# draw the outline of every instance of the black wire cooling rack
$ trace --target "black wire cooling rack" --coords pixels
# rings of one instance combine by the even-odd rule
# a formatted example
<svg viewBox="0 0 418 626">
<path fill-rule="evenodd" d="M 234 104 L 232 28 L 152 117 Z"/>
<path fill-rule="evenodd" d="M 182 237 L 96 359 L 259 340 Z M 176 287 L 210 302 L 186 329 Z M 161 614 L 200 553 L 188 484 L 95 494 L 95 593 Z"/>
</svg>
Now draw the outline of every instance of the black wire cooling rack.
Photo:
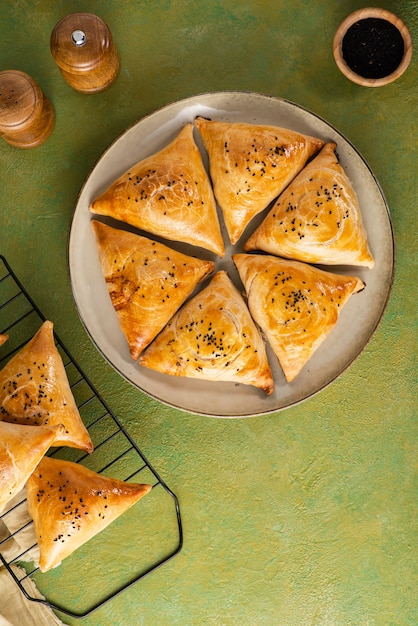
<svg viewBox="0 0 418 626">
<path fill-rule="evenodd" d="M 81 463 L 99 473 L 123 480 L 152 484 L 152 491 L 127 512 L 135 517 L 130 520 L 130 528 L 135 527 L 135 536 L 121 536 L 122 526 L 114 522 L 102 533 L 106 533 L 105 570 L 101 561 L 101 543 L 96 541 L 93 548 L 88 547 L 89 542 L 76 551 L 86 550 L 86 559 L 77 559 L 77 568 L 65 563 L 73 557 L 66 558 L 61 565 L 50 572 L 42 573 L 30 561 L 30 553 L 36 544 L 30 546 L 9 560 L 1 552 L 15 540 L 19 546 L 19 538 L 33 523 L 29 518 L 26 523 L 3 538 L 0 533 L 0 560 L 28 600 L 42 603 L 57 611 L 75 618 L 86 617 L 180 553 L 183 542 L 182 523 L 178 499 L 152 466 L 55 333 L 54 335 L 57 348 L 63 360 L 72 391 L 82 418 L 88 429 L 95 448 L 90 456 L 72 448 L 54 448 L 47 454 Z M 46 319 L 4 258 L 0 254 L 0 332 L 10 337 L 0 350 L 0 371 L 8 360 L 28 342 Z M 87 607 L 84 603 L 84 590 L 96 576 L 100 582 L 100 595 Z M 44 599 L 35 598 L 28 589 L 28 579 L 33 579 L 41 592 L 44 583 L 55 591 Z M 13 507 L 0 515 L 0 524 L 7 528 L 7 517 L 17 512 L 18 507 L 26 507 L 24 495 Z M 117 555 L 108 570 L 108 563 L 112 545 Z M 74 598 L 74 588 L 80 591 Z"/>
</svg>

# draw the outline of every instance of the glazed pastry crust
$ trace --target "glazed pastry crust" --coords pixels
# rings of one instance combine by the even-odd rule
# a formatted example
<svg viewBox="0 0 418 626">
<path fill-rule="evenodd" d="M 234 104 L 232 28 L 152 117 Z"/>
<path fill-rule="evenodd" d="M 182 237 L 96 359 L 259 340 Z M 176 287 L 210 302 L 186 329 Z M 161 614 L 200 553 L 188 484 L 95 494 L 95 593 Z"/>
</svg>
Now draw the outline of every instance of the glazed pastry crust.
<svg viewBox="0 0 418 626">
<path fill-rule="evenodd" d="M 63 425 L 47 426 L 27 426 L 0 421 L 0 513 L 8 502 L 23 488 L 27 480 L 49 448 L 64 431 Z"/>
<path fill-rule="evenodd" d="M 1 333 L 0 336 L 0 346 L 1 346 L 8 340 L 9 336 L 7 334 Z"/>
<path fill-rule="evenodd" d="M 253 321 L 242 297 L 225 271 L 219 271 L 214 276 L 208 286 L 186 303 L 139 358 L 140 364 L 165 374 L 195 378 L 212 381 L 230 381 L 254 386 L 265 391 L 268 396 L 273 392 L 274 384 L 263 341 L 258 330 Z"/>
<path fill-rule="evenodd" d="M 192 124 L 186 124 L 172 142 L 160 151 L 140 161 L 110 185 L 108 189 L 90 204 L 90 210 L 94 213 L 108 216 L 130 224 L 147 232 L 170 240 L 183 242 L 204 248 L 220 256 L 224 255 L 224 245 L 219 224 L 215 200 L 208 176 L 203 164 L 201 155 L 194 141 Z"/>
<path fill-rule="evenodd" d="M 244 251 L 261 250 L 284 257 L 307 262 L 329 265 L 351 265 L 373 267 L 374 260 L 369 248 L 356 193 L 347 175 L 339 163 L 335 153 L 336 143 L 327 143 L 321 151 L 295 178 L 277 200 L 265 219 L 244 245 Z"/>
<path fill-rule="evenodd" d="M 6 365 L 0 372 L 0 420 L 27 425 L 44 425 L 64 424 L 65 430 L 56 441 L 56 445 L 63 445 L 82 449 L 90 453 L 94 448 L 87 430 L 84 425 L 75 402 L 61 357 L 55 345 L 52 322 L 46 320 L 35 335 Z"/>
<path fill-rule="evenodd" d="M 337 323 L 341 309 L 351 296 L 364 288 L 364 284 L 360 279 L 353 276 L 344 276 L 321 270 L 301 262 L 282 259 L 268 255 L 246 254 L 235 254 L 233 258 L 247 293 L 249 308 L 254 319 L 260 326 L 277 357 L 288 382 L 293 381 Z"/>
<path fill-rule="evenodd" d="M 197 284 L 214 271 L 214 262 L 202 260 L 178 252 L 162 244 L 139 235 L 111 227 L 93 219 L 92 227 L 96 237 L 100 262 L 110 298 L 117 315 L 122 330 L 127 340 L 132 358 L 136 360 L 141 352 L 155 337 L 194 290 Z"/>
<path fill-rule="evenodd" d="M 40 553 L 39 567 L 41 571 L 45 572 L 59 565 L 61 561 L 105 528 L 151 490 L 151 485 L 128 483 L 100 475 L 79 464 L 68 461 L 44 457 L 28 480 L 26 487 L 29 512 L 33 519 Z"/>
<path fill-rule="evenodd" d="M 324 141 L 294 131 L 274 126 L 210 121 L 203 118 L 196 118 L 195 124 L 201 135 L 209 157 L 210 172 L 216 199 L 222 210 L 227 231 L 232 244 L 236 243 L 253 217 L 262 211 L 275 199 L 302 168 L 311 156 L 322 147 Z"/>
</svg>

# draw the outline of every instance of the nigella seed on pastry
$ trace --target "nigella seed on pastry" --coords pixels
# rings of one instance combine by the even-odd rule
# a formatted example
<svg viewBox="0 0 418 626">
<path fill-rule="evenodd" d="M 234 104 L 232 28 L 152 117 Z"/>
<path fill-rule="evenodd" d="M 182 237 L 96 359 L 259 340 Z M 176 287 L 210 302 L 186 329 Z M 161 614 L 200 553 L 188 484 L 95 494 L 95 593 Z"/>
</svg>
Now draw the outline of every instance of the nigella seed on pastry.
<svg viewBox="0 0 418 626">
<path fill-rule="evenodd" d="M 220 256 L 224 256 L 224 246 L 217 214 L 216 204 L 209 178 L 204 166 L 200 152 L 194 140 L 192 124 L 186 124 L 172 141 L 160 151 L 149 156 L 136 163 L 130 170 L 111 183 L 107 190 L 90 204 L 91 213 L 113 217 L 147 232 L 172 241 L 178 241 L 201 247 Z"/>
<path fill-rule="evenodd" d="M 141 365 L 165 374 L 211 381 L 234 382 L 257 387 L 269 395 L 274 391 L 274 383 L 263 340 L 255 324 L 241 295 L 225 271 L 218 271 L 209 284 L 192 298 L 186 302 L 139 358 Z"/>
<path fill-rule="evenodd" d="M 370 250 L 357 195 L 350 180 L 338 160 L 335 153 L 336 143 L 327 143 L 318 155 L 310 161 L 281 194 L 268 214 L 243 246 L 245 251 L 261 250 L 279 256 L 306 262 L 328 265 L 345 265 L 364 266 L 370 268 L 374 267 L 374 259 Z"/>
<path fill-rule="evenodd" d="M 110 299 L 127 342 L 131 356 L 135 360 L 160 331 L 202 280 L 214 271 L 213 261 L 202 260 L 179 252 L 149 238 L 109 226 L 97 220 L 92 220 L 91 224 L 96 238 L 99 260 Z"/>
<path fill-rule="evenodd" d="M 77 463 L 45 456 L 27 481 L 27 495 L 28 509 L 33 520 L 40 552 L 39 566 L 42 572 L 48 571 L 56 566 L 123 514 L 141 498 L 151 491 L 152 485 L 129 483 L 101 475 Z"/>
<path fill-rule="evenodd" d="M 317 138 L 311 137 L 295 131 L 274 126 L 210 121 L 198 116 L 194 122 L 201 135 L 209 157 L 209 165 L 215 196 L 222 210 L 227 231 L 232 244 L 236 243 L 252 219 L 269 205 L 304 166 L 310 157 L 314 155 L 322 146 L 324 142 Z"/>
<path fill-rule="evenodd" d="M 354 276 L 338 275 L 298 261 L 294 261 L 263 254 L 242 254 L 233 255 L 233 259 L 245 288 L 251 314 L 262 330 L 277 357 L 288 382 L 293 381 L 326 338 L 337 323 L 341 309 L 348 301 L 352 295 L 362 290 L 365 286 L 362 280 Z"/>
<path fill-rule="evenodd" d="M 28 425 L 55 424 L 63 424 L 64 428 L 56 444 L 82 449 L 89 453 L 93 451 L 93 443 L 82 420 L 73 396 L 62 359 L 55 344 L 52 322 L 46 320 L 31 340 L 17 353 L 10 360 L 0 372 L 0 420 Z"/>
</svg>

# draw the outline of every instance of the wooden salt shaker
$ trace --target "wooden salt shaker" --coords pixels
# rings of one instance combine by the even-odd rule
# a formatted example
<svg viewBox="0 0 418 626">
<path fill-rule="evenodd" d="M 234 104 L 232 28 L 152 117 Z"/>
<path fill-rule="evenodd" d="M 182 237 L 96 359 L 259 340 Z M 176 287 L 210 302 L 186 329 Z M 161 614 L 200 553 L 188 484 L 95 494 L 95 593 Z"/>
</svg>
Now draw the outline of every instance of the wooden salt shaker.
<svg viewBox="0 0 418 626">
<path fill-rule="evenodd" d="M 43 144 L 51 134 L 55 124 L 55 115 L 53 107 L 34 79 L 24 72 L 17 70 L 6 70 L 0 72 L 0 135 L 7 143 L 20 148 L 31 148 Z"/>
<path fill-rule="evenodd" d="M 111 85 L 117 77 L 120 67 L 119 55 L 113 41 L 111 33 L 105 22 L 99 17 L 90 13 L 74 13 L 65 17 L 58 22 L 54 28 L 50 40 L 50 47 L 52 55 L 67 83 L 76 90 L 83 93 L 94 93 L 102 91 Z"/>
</svg>

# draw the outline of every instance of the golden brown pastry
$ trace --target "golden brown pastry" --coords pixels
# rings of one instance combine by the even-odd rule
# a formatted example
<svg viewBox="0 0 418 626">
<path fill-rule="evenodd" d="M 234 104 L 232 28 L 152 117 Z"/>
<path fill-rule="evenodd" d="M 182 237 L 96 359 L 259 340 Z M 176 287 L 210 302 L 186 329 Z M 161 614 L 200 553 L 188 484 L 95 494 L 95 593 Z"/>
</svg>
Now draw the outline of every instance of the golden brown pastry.
<svg viewBox="0 0 418 626">
<path fill-rule="evenodd" d="M 204 167 L 200 153 L 194 141 L 192 124 L 187 124 L 172 142 L 160 151 L 140 161 L 121 176 L 102 194 L 92 202 L 90 208 L 93 213 L 104 215 L 123 221 L 148 232 L 171 240 L 184 242 L 207 249 L 220 256 L 224 255 L 224 245 L 218 220 L 216 205 L 208 175 Z"/>
<path fill-rule="evenodd" d="M 166 246 L 142 236 L 114 228 L 93 220 L 92 225 L 96 237 L 101 265 L 111 300 L 128 343 L 132 358 L 136 360 L 141 352 L 154 338 L 193 291 L 198 283 L 214 271 L 214 262 L 197 259 L 173 250 Z"/>
<path fill-rule="evenodd" d="M 210 170 L 215 196 L 223 212 L 226 227 L 231 243 L 235 244 L 252 218 L 266 208 L 273 199 L 277 197 L 286 186 L 302 168 L 310 157 L 322 147 L 324 141 L 294 131 L 274 126 L 210 121 L 203 118 L 196 118 L 195 123 L 201 135 L 209 157 Z"/>
<path fill-rule="evenodd" d="M 263 341 L 252 319 L 243 299 L 225 271 L 219 271 L 212 279 L 209 285 L 184 305 L 141 356 L 139 360 L 140 364 L 165 374 L 195 378 L 212 381 L 230 381 L 254 386 L 263 390 L 270 396 L 274 388 L 274 384 Z"/>
<path fill-rule="evenodd" d="M 54 458 L 44 457 L 28 480 L 26 484 L 28 509 L 33 520 L 40 553 L 39 566 L 41 571 L 45 572 L 59 565 L 61 561 L 105 528 L 151 490 L 151 485 L 129 483 L 101 475 L 79 464 Z"/>
<path fill-rule="evenodd" d="M 236 254 L 233 258 L 247 293 L 249 309 L 254 319 L 260 326 L 278 359 L 288 382 L 293 381 L 300 371 L 337 323 L 340 311 L 352 294 L 363 289 L 365 284 L 357 277 L 339 275 L 321 270 L 301 262 L 282 259 L 270 255 Z"/>
<path fill-rule="evenodd" d="M 353 265 L 373 267 L 374 261 L 369 248 L 356 193 L 347 175 L 339 163 L 334 151 L 336 147 L 336 143 L 327 143 L 321 151 L 297 176 L 279 197 L 265 219 L 243 246 L 246 251 L 258 249 L 284 257 L 314 263 L 330 265 Z"/>
<path fill-rule="evenodd" d="M 7 334 L 1 333 L 0 336 L 0 346 L 2 345 L 8 340 L 9 336 Z"/>
<path fill-rule="evenodd" d="M 54 342 L 53 323 L 46 320 L 35 335 L 6 365 L 0 372 L 0 420 L 28 425 L 55 424 L 64 424 L 65 430 L 56 441 L 56 445 L 63 445 L 82 449 L 90 453 L 93 449 L 93 444 L 79 414 L 68 380 L 63 362 Z"/>
<path fill-rule="evenodd" d="M 0 512 L 9 501 L 21 490 L 41 459 L 49 448 L 63 432 L 64 428 L 61 424 L 52 426 L 27 426 L 0 421 Z"/>
</svg>

